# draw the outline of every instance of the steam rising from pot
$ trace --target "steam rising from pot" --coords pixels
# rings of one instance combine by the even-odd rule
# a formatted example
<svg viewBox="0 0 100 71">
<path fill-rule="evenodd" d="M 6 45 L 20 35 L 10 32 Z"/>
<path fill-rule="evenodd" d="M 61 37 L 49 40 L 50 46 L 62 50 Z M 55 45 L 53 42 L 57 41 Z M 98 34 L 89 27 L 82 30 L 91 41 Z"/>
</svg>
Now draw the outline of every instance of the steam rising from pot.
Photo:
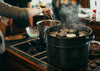
<svg viewBox="0 0 100 71">
<path fill-rule="evenodd" d="M 60 16 L 61 14 L 60 19 L 63 23 L 73 24 L 78 23 L 79 19 L 78 18 L 79 6 L 75 4 L 73 5 L 62 5 L 60 11 L 59 10 L 59 14 Z"/>
<path fill-rule="evenodd" d="M 78 23 L 79 19 L 78 18 L 79 8 L 79 4 L 77 4 L 76 0 L 56 0 L 54 1 L 53 2 L 53 10 L 54 14 L 56 17 L 56 19 L 60 19 L 59 20 L 63 22 L 61 23 L 74 24 Z M 78 1 L 79 1 L 80 0 L 78 0 Z M 57 5 L 56 6 L 56 4 L 57 4 Z"/>
</svg>

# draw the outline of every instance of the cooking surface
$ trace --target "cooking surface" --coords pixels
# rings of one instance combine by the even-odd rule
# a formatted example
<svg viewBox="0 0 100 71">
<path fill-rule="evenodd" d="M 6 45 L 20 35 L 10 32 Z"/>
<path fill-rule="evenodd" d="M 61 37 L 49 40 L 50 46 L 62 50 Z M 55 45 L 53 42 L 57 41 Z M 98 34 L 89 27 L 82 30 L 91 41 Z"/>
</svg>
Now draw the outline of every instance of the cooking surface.
<svg viewBox="0 0 100 71">
<path fill-rule="evenodd" d="M 41 61 L 39 60 L 44 61 L 44 63 L 47 62 L 46 48 L 46 46 L 45 45 L 41 45 L 37 39 L 34 40 L 34 39 L 27 41 L 13 45 L 11 45 L 12 48 L 17 50 L 25 54 L 31 56 L 29 57 L 36 58 L 34 59 Z"/>
<path fill-rule="evenodd" d="M 12 49 L 17 51 L 21 53 L 23 54 L 21 55 L 25 56 L 23 57 L 28 56 L 28 58 L 31 58 L 29 59 L 35 62 L 35 63 L 42 64 L 39 66 L 43 65 L 41 66 L 48 69 L 54 69 L 51 71 L 55 70 L 53 71 L 59 70 L 61 69 L 58 69 L 47 63 L 46 48 L 46 46 L 44 45 L 40 45 L 39 41 L 35 38 L 36 39 L 31 39 L 24 41 L 21 42 L 20 40 L 21 43 L 19 43 L 16 41 L 14 41 L 18 43 L 10 46 L 11 48 Z M 88 63 L 88 71 L 100 71 L 100 56 L 98 52 L 98 55 L 92 55 L 97 53 L 95 53 L 96 51 L 94 53 L 94 49 L 92 52 L 90 49 L 90 53 Z M 98 46 L 93 44 L 94 45 L 92 45 L 91 43 L 91 46 Z"/>
</svg>

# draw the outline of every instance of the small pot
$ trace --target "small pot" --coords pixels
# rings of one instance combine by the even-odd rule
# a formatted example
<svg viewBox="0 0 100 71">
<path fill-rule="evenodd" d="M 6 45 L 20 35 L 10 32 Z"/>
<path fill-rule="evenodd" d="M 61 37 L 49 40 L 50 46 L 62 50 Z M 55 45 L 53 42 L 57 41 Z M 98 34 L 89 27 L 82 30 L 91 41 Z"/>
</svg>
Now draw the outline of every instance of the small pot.
<svg viewBox="0 0 100 71">
<path fill-rule="evenodd" d="M 32 27 L 28 26 L 27 28 L 26 26 L 26 33 L 27 33 L 29 37 L 33 38 L 38 36 L 39 33 L 38 32 L 37 27 Z"/>
<path fill-rule="evenodd" d="M 36 23 L 39 31 L 39 36 L 40 42 L 44 43 L 45 41 L 45 31 L 48 27 L 53 26 L 60 25 L 62 23 L 60 21 L 56 20 L 42 20 L 40 21 L 39 21 Z"/>
</svg>

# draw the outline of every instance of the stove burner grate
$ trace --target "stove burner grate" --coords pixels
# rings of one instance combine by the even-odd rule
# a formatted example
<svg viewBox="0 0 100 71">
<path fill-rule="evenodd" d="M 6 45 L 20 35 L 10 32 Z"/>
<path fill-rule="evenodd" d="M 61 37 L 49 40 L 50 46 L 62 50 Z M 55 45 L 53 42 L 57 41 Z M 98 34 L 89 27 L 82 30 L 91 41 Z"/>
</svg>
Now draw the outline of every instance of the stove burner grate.
<svg viewBox="0 0 100 71">
<path fill-rule="evenodd" d="M 47 61 L 47 54 L 46 56 L 47 53 L 46 48 L 43 44 L 43 46 L 38 44 L 36 40 L 29 40 L 31 41 L 27 41 L 10 46 L 12 47 L 12 48 L 17 50 L 28 55 L 37 59 L 43 62 L 48 64 Z M 96 56 L 89 55 L 91 56 L 89 56 L 88 65 L 88 71 L 100 71 L 100 55 Z"/>
</svg>

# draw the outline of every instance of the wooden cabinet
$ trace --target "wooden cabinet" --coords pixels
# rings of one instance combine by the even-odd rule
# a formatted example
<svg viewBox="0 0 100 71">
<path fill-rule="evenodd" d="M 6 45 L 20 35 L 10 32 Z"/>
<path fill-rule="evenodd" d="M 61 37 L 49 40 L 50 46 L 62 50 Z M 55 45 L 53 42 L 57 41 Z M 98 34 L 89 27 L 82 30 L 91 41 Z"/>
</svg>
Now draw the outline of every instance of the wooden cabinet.
<svg viewBox="0 0 100 71">
<path fill-rule="evenodd" d="M 2 62 L 3 61 L 2 63 L 4 63 L 2 67 L 3 67 L 5 67 L 1 69 L 3 70 L 0 70 L 1 71 L 46 71 L 48 70 L 42 67 L 37 64 L 36 64 L 33 62 L 21 56 L 10 50 L 6 48 L 6 50 L 5 54 L 3 54 Z M 5 68 L 5 70 L 4 69 Z"/>
<path fill-rule="evenodd" d="M 87 8 L 90 7 L 90 0 L 80 0 L 80 4 L 83 8 Z"/>
<path fill-rule="evenodd" d="M 9 64 L 8 63 L 9 67 L 9 71 L 35 71 L 35 70 L 28 66 L 28 65 L 21 61 L 16 58 L 12 58 L 14 57 L 8 55 L 7 57 Z"/>
<path fill-rule="evenodd" d="M 25 64 L 23 60 L 22 62 L 22 60 L 18 58 L 13 55 L 13 56 L 7 52 L 5 54 L 1 55 L 2 59 L 1 57 L 2 61 L 1 59 L 2 63 L 2 69 L 1 67 L 0 71 L 37 71 L 33 69 L 29 66 L 27 65 L 29 64 Z"/>
</svg>

